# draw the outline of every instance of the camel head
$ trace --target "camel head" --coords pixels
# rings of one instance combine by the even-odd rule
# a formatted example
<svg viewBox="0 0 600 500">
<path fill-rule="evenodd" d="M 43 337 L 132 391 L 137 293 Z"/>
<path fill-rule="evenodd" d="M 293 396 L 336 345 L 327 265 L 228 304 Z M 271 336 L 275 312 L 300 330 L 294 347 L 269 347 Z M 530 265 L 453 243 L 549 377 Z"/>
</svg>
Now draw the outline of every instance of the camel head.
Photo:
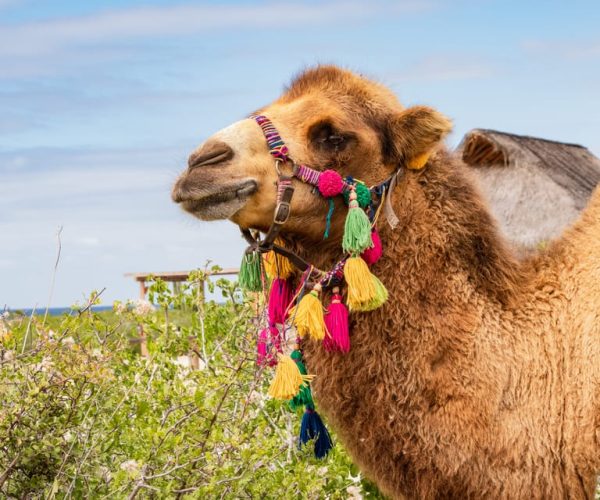
<svg viewBox="0 0 600 500">
<path fill-rule="evenodd" d="M 420 106 L 405 109 L 388 89 L 351 72 L 331 66 L 320 66 L 301 73 L 278 99 L 253 113 L 267 116 L 277 129 L 288 148 L 290 157 L 297 163 L 307 165 L 317 170 L 334 169 L 344 177 L 349 176 L 362 180 L 369 186 L 384 181 L 400 166 L 433 150 L 450 129 L 450 120 L 431 108 Z M 180 175 L 173 188 L 172 198 L 187 211 L 203 220 L 229 219 L 241 227 L 266 231 L 272 222 L 276 199 L 277 172 L 262 130 L 254 119 L 243 119 L 212 135 L 190 155 L 187 170 Z M 295 192 L 291 206 L 291 215 L 284 227 L 285 232 L 320 242 L 329 205 L 310 185 L 294 180 Z M 342 218 L 342 210 L 335 210 L 334 217 Z M 285 164 L 280 167 L 285 174 L 291 168 Z"/>
</svg>

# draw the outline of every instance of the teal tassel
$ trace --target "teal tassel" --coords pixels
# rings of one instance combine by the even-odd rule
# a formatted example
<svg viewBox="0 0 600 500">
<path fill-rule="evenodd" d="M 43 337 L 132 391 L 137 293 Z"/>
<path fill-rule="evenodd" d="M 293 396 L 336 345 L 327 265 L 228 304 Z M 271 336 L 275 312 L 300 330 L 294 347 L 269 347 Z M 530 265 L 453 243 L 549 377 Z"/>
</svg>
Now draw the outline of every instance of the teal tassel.
<svg viewBox="0 0 600 500">
<path fill-rule="evenodd" d="M 240 287 L 248 291 L 258 292 L 262 291 L 263 287 L 261 257 L 260 253 L 256 251 L 248 252 L 243 257 L 239 272 L 239 281 Z"/>
<path fill-rule="evenodd" d="M 334 199 L 330 198 L 328 199 L 329 203 L 329 207 L 328 212 L 326 218 L 326 226 L 324 234 L 323 239 L 327 239 L 329 236 L 330 229 L 331 225 L 331 220 L 333 213 L 335 205 L 333 200 Z"/>
</svg>

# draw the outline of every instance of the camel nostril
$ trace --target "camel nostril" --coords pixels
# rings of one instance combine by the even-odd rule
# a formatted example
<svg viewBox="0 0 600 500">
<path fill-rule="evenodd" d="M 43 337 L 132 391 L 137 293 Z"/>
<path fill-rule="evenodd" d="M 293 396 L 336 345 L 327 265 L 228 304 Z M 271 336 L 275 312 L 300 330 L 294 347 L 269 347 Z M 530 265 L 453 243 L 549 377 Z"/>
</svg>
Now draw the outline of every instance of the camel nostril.
<svg viewBox="0 0 600 500">
<path fill-rule="evenodd" d="M 215 165 L 231 159 L 234 155 L 232 148 L 225 143 L 220 141 L 207 141 L 201 148 L 190 155 L 188 162 L 188 168 L 191 169 L 203 166 L 211 165 Z"/>
</svg>

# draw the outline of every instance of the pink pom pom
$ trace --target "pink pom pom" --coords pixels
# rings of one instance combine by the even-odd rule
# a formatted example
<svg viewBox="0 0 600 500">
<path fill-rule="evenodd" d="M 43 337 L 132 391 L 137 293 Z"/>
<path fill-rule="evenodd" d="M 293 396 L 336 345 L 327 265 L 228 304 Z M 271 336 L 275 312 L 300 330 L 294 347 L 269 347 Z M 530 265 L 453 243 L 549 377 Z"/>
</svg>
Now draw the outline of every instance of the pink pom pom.
<svg viewBox="0 0 600 500">
<path fill-rule="evenodd" d="M 273 325 L 278 324 L 283 324 L 285 321 L 285 317 L 286 311 L 293 297 L 293 291 L 288 280 L 277 278 L 272 281 L 269 295 L 268 312 L 269 324 Z"/>
<path fill-rule="evenodd" d="M 341 296 L 335 288 L 327 313 L 324 318 L 327 329 L 330 335 L 327 335 L 323 341 L 324 348 L 328 351 L 337 351 L 345 353 L 349 352 L 350 348 L 350 344 L 348 320 L 348 311 L 342 300 Z"/>
<path fill-rule="evenodd" d="M 319 177 L 318 184 L 318 189 L 322 196 L 327 197 L 332 197 L 341 194 L 344 188 L 344 183 L 343 179 L 339 173 L 333 170 L 329 169 L 322 172 Z"/>
<path fill-rule="evenodd" d="M 259 334 L 257 342 L 257 364 L 260 366 L 267 365 L 271 367 L 277 365 L 277 353 L 282 352 L 281 347 L 281 340 L 279 332 L 276 327 L 270 327 L 262 330 Z"/>
<path fill-rule="evenodd" d="M 373 245 L 372 247 L 366 249 L 361 255 L 362 259 L 370 266 L 377 262 L 380 258 L 382 254 L 382 245 L 381 240 L 376 229 L 373 227 L 371 234 Z"/>
</svg>

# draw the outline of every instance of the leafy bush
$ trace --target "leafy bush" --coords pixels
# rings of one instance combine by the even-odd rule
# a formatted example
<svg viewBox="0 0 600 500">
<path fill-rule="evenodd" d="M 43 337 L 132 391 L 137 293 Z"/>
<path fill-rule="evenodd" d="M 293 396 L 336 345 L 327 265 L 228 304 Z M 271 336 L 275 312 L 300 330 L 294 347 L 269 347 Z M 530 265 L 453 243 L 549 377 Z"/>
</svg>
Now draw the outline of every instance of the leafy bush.
<svg viewBox="0 0 600 500">
<path fill-rule="evenodd" d="M 310 450 L 298 450 L 296 438 L 300 420 L 284 403 L 268 399 L 265 387 L 272 375 L 255 364 L 256 327 L 253 307 L 240 300 L 241 294 L 234 283 L 224 280 L 211 284 L 204 271 L 197 271 L 176 294 L 158 279 L 152 283 L 149 294 L 157 309 L 144 303 L 128 304 L 115 303 L 115 313 L 94 313 L 91 306 L 100 300 L 95 292 L 85 306 L 76 306 L 71 314 L 45 320 L 40 316 L 5 315 L 0 322 L 0 492 L 8 497 L 21 498 L 109 497 L 268 498 L 272 497 L 339 498 L 379 497 L 374 487 L 363 481 L 339 443 L 326 460 L 315 460 Z M 225 303 L 204 302 L 199 284 L 204 281 L 225 298 Z M 148 337 L 148 357 L 139 356 L 138 324 Z M 190 352 L 198 361 L 199 369 L 192 369 L 186 362 Z"/>
</svg>

